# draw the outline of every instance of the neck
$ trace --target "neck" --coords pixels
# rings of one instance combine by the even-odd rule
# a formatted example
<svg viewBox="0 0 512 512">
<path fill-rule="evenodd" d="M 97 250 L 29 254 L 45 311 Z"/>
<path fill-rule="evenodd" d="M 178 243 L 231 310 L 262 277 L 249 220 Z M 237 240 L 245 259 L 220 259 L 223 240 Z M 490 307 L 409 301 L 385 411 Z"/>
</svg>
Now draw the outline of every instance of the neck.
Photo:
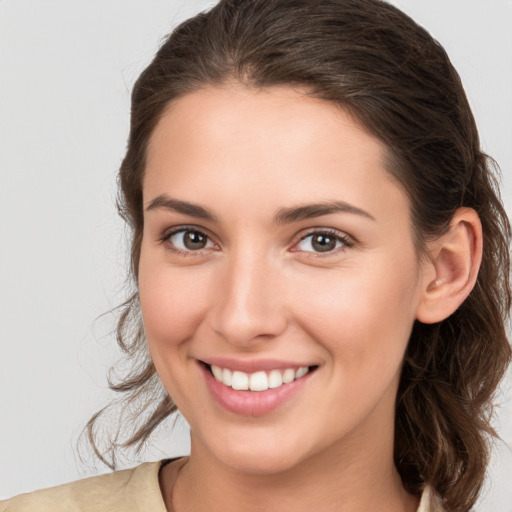
<svg viewBox="0 0 512 512">
<path fill-rule="evenodd" d="M 377 436 L 378 442 L 368 442 L 368 436 L 362 445 L 355 440 L 346 440 L 338 445 L 331 445 L 328 450 L 318 453 L 285 471 L 267 474 L 254 474 L 238 471 L 227 466 L 212 455 L 200 442 L 192 436 L 192 449 L 190 459 L 181 470 L 173 490 L 173 504 L 176 512 L 207 510 L 211 512 L 228 512 L 274 510 L 300 512 L 321 508 L 322 512 L 354 512 L 378 510 L 382 512 L 414 512 L 418 505 L 418 499 L 405 491 L 393 462 L 392 436 L 387 432 L 384 437 L 389 442 L 382 442 L 381 436 Z"/>
</svg>

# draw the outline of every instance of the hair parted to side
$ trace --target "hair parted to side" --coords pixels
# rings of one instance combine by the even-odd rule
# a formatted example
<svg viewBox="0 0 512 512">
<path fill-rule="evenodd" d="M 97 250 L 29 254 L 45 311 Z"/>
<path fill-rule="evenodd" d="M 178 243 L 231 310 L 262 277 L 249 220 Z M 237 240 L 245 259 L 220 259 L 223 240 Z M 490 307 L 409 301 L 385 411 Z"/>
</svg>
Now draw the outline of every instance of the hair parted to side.
<svg viewBox="0 0 512 512">
<path fill-rule="evenodd" d="M 448 511 L 468 511 L 476 501 L 484 478 L 488 459 L 488 439 L 495 434 L 490 424 L 493 394 L 509 362 L 511 351 L 505 334 L 511 306 L 510 267 L 510 225 L 500 200 L 493 172 L 495 164 L 481 149 L 475 122 L 458 75 L 441 46 L 427 32 L 398 9 L 380 0 L 223 0 L 210 10 L 185 21 L 171 33 L 133 87 L 129 145 L 119 173 L 119 211 L 132 229 L 131 270 L 135 291 L 143 227 L 142 185 L 148 141 L 167 106 L 180 97 L 201 88 L 235 82 L 247 87 L 261 88 L 279 85 L 299 86 L 312 96 L 338 104 L 361 122 L 368 131 L 383 141 L 388 151 L 388 170 L 408 193 L 419 256 L 427 241 L 445 232 L 458 207 L 474 208 L 482 222 L 484 238 L 483 260 L 475 288 L 459 309 L 447 319 L 435 325 L 415 324 L 406 354 L 396 405 L 395 462 L 406 488 L 417 495 L 428 482 L 443 499 Z M 109 408 L 93 416 L 86 430 L 97 455 L 113 468 L 117 448 L 143 445 L 155 428 L 177 408 L 159 383 L 146 346 L 137 291 L 122 306 L 117 332 L 118 343 L 131 362 L 130 370 L 110 386 L 122 396 L 121 403 L 135 411 L 130 417 L 130 431 L 123 421 L 104 453 L 97 447 L 98 421 Z"/>
</svg>

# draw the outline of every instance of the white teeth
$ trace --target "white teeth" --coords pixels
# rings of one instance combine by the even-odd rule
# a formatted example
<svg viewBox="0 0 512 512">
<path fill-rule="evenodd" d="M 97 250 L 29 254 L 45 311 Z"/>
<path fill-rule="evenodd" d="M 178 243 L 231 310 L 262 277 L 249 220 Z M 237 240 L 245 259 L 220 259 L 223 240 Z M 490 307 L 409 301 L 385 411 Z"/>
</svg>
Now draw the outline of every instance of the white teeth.
<svg viewBox="0 0 512 512">
<path fill-rule="evenodd" d="M 260 371 L 250 375 L 249 382 L 249 389 L 252 391 L 263 391 L 268 389 L 269 385 L 267 375 L 264 371 Z"/>
<path fill-rule="evenodd" d="M 271 388 L 275 388 L 279 387 L 283 384 L 282 375 L 280 371 L 278 370 L 272 370 L 269 374 L 268 383 L 268 387 Z"/>
<path fill-rule="evenodd" d="M 287 383 L 285 384 L 292 382 L 295 378 L 295 370 L 290 368 L 288 369 L 286 369 L 283 373 L 283 383 Z"/>
<path fill-rule="evenodd" d="M 240 390 L 248 390 L 249 388 L 249 378 L 248 374 L 245 373 L 240 371 L 233 371 L 232 376 L 232 383 L 231 385 L 233 389 Z"/>
<path fill-rule="evenodd" d="M 223 371 L 220 367 L 213 365 L 212 364 L 211 369 L 213 374 L 218 381 L 222 381 L 223 379 Z M 227 370 L 228 372 L 230 371 L 228 370 Z"/>
<path fill-rule="evenodd" d="M 227 386 L 231 386 L 232 384 L 232 374 L 231 370 L 227 369 L 223 369 L 222 372 L 222 382 Z"/>
<path fill-rule="evenodd" d="M 297 369 L 290 368 L 283 370 L 272 369 L 268 374 L 264 371 L 260 371 L 250 374 L 240 371 L 234 371 L 211 364 L 211 370 L 216 380 L 236 390 L 264 391 L 270 388 L 273 389 L 289 383 L 304 376 L 308 373 L 309 368 L 305 366 Z"/>
<path fill-rule="evenodd" d="M 295 374 L 295 378 L 298 378 L 296 379 L 303 377 L 308 371 L 308 367 L 301 367 L 299 368 L 298 368 Z"/>
</svg>

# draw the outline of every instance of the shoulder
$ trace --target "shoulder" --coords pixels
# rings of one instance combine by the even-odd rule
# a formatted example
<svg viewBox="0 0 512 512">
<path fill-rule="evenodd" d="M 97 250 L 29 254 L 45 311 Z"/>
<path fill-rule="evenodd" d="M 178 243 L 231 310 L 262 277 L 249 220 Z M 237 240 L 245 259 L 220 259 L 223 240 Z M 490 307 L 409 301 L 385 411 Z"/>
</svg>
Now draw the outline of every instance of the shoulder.
<svg viewBox="0 0 512 512">
<path fill-rule="evenodd" d="M 114 512 L 118 511 L 129 512 L 145 511 L 166 512 L 159 486 L 158 473 L 162 462 L 144 463 L 134 468 L 88 478 L 55 487 L 40 490 L 30 493 L 20 495 L 5 501 L 0 501 L 0 512 L 28 512 L 32 511 L 43 512 L 93 512 L 97 511 Z"/>
</svg>

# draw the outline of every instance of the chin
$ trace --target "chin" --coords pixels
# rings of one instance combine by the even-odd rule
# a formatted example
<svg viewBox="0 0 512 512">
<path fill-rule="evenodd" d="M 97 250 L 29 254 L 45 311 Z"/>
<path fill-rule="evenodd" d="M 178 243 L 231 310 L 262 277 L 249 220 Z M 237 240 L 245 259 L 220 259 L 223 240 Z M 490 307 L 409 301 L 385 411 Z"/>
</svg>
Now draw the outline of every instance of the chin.
<svg viewBox="0 0 512 512">
<path fill-rule="evenodd" d="M 270 475 L 285 472 L 299 465 L 303 460 L 305 454 L 297 450 L 297 443 L 291 442 L 285 442 L 281 439 L 275 437 L 269 440 L 258 440 L 253 436 L 248 436 L 238 442 L 232 438 L 229 443 L 223 443 L 220 445 L 216 443 L 210 445 L 209 451 L 220 462 L 234 471 L 242 473 L 257 475 Z"/>
</svg>

